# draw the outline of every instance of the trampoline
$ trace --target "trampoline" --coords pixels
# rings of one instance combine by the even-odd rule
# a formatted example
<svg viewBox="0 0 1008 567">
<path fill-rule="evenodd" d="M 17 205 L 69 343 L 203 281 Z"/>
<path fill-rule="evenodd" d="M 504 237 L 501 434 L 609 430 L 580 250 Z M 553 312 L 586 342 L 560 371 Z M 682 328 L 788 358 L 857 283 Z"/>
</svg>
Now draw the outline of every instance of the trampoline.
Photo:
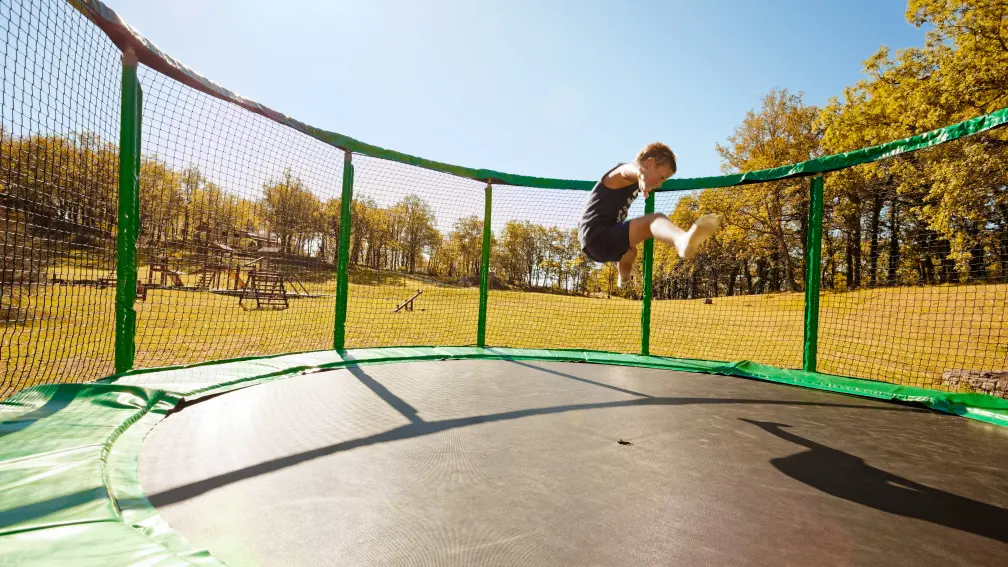
<svg viewBox="0 0 1008 567">
<path fill-rule="evenodd" d="M 919 408 L 743 378 L 612 365 L 518 360 L 457 360 L 365 365 L 298 375 L 180 404 L 146 436 L 139 454 L 139 478 L 147 497 L 171 528 L 228 565 L 809 565 L 1008 565 L 1008 429 Z"/>
<path fill-rule="evenodd" d="M 743 221 L 712 255 L 669 263 L 644 244 L 638 289 L 612 290 L 613 271 L 583 263 L 574 238 L 582 201 L 595 180 L 557 179 L 455 165 L 380 147 L 299 121 L 221 86 L 166 54 L 98 0 L 32 0 L 0 11 L 0 27 L 6 29 L 3 156 L 8 212 L 4 342 L 0 347 L 0 564 L 80 566 L 407 565 L 969 565 L 1008 566 L 1008 367 L 1004 308 L 1008 303 L 1008 264 L 966 224 L 946 234 L 922 210 L 943 184 L 992 203 L 1002 182 L 947 174 L 949 162 L 972 172 L 982 137 L 1008 125 L 1008 107 L 904 138 L 787 164 L 756 160 L 763 169 L 668 181 L 644 198 L 644 212 L 688 213 L 679 204 L 729 211 L 758 205 L 761 192 L 779 202 L 765 214 L 776 238 Z M 284 310 L 245 310 L 231 292 L 250 285 L 253 265 L 269 296 Z M 910 199 L 839 173 L 872 164 L 889 169 L 887 187 L 916 186 Z M 876 191 L 850 220 L 827 200 L 851 189 Z M 183 270 L 171 290 L 141 281 L 160 257 Z M 915 151 L 921 159 L 913 169 L 883 165 Z M 235 252 L 234 265 L 211 257 L 224 248 Z M 1003 225 L 1002 213 L 991 210 L 986 222 Z"/>
</svg>

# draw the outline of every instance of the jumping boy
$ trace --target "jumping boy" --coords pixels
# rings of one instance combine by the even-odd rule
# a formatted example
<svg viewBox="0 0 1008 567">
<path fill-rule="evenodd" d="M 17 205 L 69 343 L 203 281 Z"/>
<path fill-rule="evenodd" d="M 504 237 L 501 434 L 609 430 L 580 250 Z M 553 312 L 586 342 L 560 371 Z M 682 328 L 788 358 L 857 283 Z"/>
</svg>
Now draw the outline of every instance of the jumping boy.
<svg viewBox="0 0 1008 567">
<path fill-rule="evenodd" d="M 700 217 L 688 231 L 684 231 L 671 222 L 665 214 L 658 213 L 645 215 L 626 222 L 628 209 L 640 192 L 646 197 L 676 172 L 676 156 L 667 145 L 657 142 L 646 145 L 637 155 L 633 163 L 621 164 L 607 172 L 591 191 L 585 202 L 579 227 L 579 239 L 582 250 L 589 259 L 601 263 L 618 262 L 620 287 L 629 282 L 638 244 L 651 237 L 675 247 L 681 258 L 688 259 L 694 255 L 699 245 L 717 230 L 721 219 L 715 214 L 707 214 Z"/>
</svg>

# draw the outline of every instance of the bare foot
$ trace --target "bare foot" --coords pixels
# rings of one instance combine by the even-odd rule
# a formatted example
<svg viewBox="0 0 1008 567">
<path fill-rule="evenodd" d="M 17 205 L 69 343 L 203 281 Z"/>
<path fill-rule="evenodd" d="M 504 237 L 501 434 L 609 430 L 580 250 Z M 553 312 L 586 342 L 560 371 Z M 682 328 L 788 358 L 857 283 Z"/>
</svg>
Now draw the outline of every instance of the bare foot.
<svg viewBox="0 0 1008 567">
<path fill-rule="evenodd" d="M 687 232 L 683 233 L 676 238 L 675 246 L 680 256 L 685 259 L 689 259 L 694 256 L 699 246 L 707 239 L 716 232 L 720 224 L 720 219 L 718 215 L 711 213 L 700 217 Z"/>
<path fill-rule="evenodd" d="M 619 271 L 617 283 L 617 287 L 620 288 L 627 284 L 631 281 L 631 275 L 632 266 L 625 268 L 619 263 Z"/>
</svg>

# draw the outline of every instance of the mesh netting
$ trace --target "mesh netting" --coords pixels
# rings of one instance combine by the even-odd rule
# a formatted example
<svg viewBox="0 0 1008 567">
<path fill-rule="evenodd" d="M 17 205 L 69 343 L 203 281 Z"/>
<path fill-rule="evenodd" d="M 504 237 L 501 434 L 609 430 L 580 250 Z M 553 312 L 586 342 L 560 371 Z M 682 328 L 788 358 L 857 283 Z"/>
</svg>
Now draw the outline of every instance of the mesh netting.
<svg viewBox="0 0 1008 567">
<path fill-rule="evenodd" d="M 120 52 L 104 34 L 66 3 L 47 1 L 0 2 L 0 37 L 4 43 L 0 100 L 0 372 L 0 399 L 36 383 L 84 381 L 109 373 L 113 368 L 115 273 L 115 235 L 117 203 L 120 78 Z"/>
<path fill-rule="evenodd" d="M 380 159 L 354 155 L 354 188 L 351 218 L 350 263 L 346 342 L 347 347 L 402 345 L 470 345 L 476 343 L 484 200 L 483 184 L 476 181 Z"/>
<path fill-rule="evenodd" d="M 136 366 L 144 367 L 331 348 L 334 338 L 344 152 L 296 130 L 142 67 L 138 72 L 144 95 L 141 151 Z M 818 336 L 818 371 L 943 389 L 981 391 L 1008 397 L 1008 332 L 1003 330 L 1008 286 L 1008 135 L 991 132 L 826 175 Z M 113 370 L 121 53 L 94 24 L 60 1 L 26 1 L 0 3 L 0 32 L 4 40 L 0 148 L 0 266 L 1 398 L 38 382 L 90 380 Z M 703 212 L 721 213 L 723 228 L 688 262 L 660 242 L 654 246 L 651 354 L 721 361 L 748 360 L 785 368 L 802 368 L 809 197 L 807 178 L 658 195 L 655 207 L 685 229 Z M 470 345 L 477 342 L 484 202 L 484 183 L 399 163 L 393 152 L 348 147 L 390 159 L 354 154 L 345 346 Z M 633 353 L 641 351 L 642 252 L 631 284 L 617 289 L 617 266 L 592 263 L 580 251 L 576 229 L 585 191 L 498 185 L 493 187 L 486 341 L 487 346 L 589 349 Z M 630 209 L 631 218 L 644 212 L 641 198 Z M 478 176 L 463 168 L 447 167 L 456 174 Z"/>
<path fill-rule="evenodd" d="M 301 133 L 232 104 L 216 99 L 143 67 L 138 72 L 144 92 L 140 186 L 141 225 L 139 239 L 138 279 L 144 291 L 137 303 L 136 366 L 153 366 L 328 348 L 332 347 L 343 152 Z"/>
<path fill-rule="evenodd" d="M 684 262 L 671 247 L 656 242 L 654 250 L 652 320 L 650 350 L 653 354 L 718 361 L 748 360 L 785 368 L 802 368 L 804 289 L 804 252 L 808 199 L 808 180 L 792 180 L 678 193 L 658 193 L 654 210 L 667 214 L 674 223 L 686 230 L 703 213 L 719 213 L 722 222 L 720 231 L 701 247 L 694 258 Z"/>
<path fill-rule="evenodd" d="M 1008 397 L 1008 330 L 1005 326 L 1008 292 L 1008 152 L 1003 133 L 991 133 L 949 143 L 906 156 L 837 172 L 826 177 L 819 335 L 819 371 L 943 389 L 979 390 Z"/>
<path fill-rule="evenodd" d="M 630 353 L 639 352 L 641 305 L 637 288 L 617 289 L 615 264 L 601 265 L 588 260 L 581 251 L 577 236 L 577 226 L 586 192 L 577 190 L 550 190 L 508 186 L 493 186 L 491 227 L 494 235 L 490 268 L 491 273 L 487 312 L 487 345 L 509 347 L 591 349 Z M 631 209 L 631 215 L 640 214 L 644 203 L 641 199 Z"/>
</svg>

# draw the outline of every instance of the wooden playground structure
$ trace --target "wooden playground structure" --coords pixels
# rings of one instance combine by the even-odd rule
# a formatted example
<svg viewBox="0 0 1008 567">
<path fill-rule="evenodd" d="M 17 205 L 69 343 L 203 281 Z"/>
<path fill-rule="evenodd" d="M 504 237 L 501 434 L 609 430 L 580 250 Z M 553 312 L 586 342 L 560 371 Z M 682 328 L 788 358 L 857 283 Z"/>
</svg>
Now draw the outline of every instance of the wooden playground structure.
<svg viewBox="0 0 1008 567">
<path fill-rule="evenodd" d="M 311 293 L 282 258 L 267 253 L 257 256 L 250 256 L 222 243 L 202 241 L 198 243 L 196 253 L 191 259 L 197 268 L 187 273 L 183 272 L 181 260 L 173 259 L 166 246 L 154 250 L 149 264 L 145 289 L 175 289 L 185 291 L 198 291 L 239 297 L 238 305 L 247 310 L 281 310 L 289 308 L 289 299 L 322 297 L 323 294 Z"/>
<path fill-rule="evenodd" d="M 279 272 L 257 271 L 253 269 L 248 274 L 248 279 L 239 298 L 239 305 L 245 310 L 283 310 L 289 307 L 288 297 L 284 277 Z"/>
<path fill-rule="evenodd" d="M 184 288 L 185 284 L 182 280 L 180 271 L 171 269 L 169 263 L 167 256 L 153 259 L 148 267 L 148 276 L 146 284 L 147 288 L 164 288 L 171 287 Z M 159 276 L 157 285 L 154 282 L 155 276 Z"/>
<path fill-rule="evenodd" d="M 311 292 L 297 275 L 313 269 L 312 261 L 280 253 L 278 248 L 263 247 L 254 254 L 243 252 L 223 243 L 197 239 L 188 241 L 162 241 L 140 252 L 136 293 L 137 301 L 147 301 L 152 290 L 203 292 L 237 297 L 239 306 L 246 310 L 284 310 L 289 308 L 289 299 L 326 297 L 324 293 Z M 94 269 L 99 274 L 62 273 L 58 270 L 54 273 L 40 272 L 37 283 L 44 285 L 92 286 L 100 288 L 116 287 L 117 278 L 116 261 Z M 0 270 L 1 281 L 21 283 L 23 270 L 6 267 L 12 263 L 5 260 Z M 315 265 L 314 269 L 325 271 L 325 265 Z"/>
</svg>

